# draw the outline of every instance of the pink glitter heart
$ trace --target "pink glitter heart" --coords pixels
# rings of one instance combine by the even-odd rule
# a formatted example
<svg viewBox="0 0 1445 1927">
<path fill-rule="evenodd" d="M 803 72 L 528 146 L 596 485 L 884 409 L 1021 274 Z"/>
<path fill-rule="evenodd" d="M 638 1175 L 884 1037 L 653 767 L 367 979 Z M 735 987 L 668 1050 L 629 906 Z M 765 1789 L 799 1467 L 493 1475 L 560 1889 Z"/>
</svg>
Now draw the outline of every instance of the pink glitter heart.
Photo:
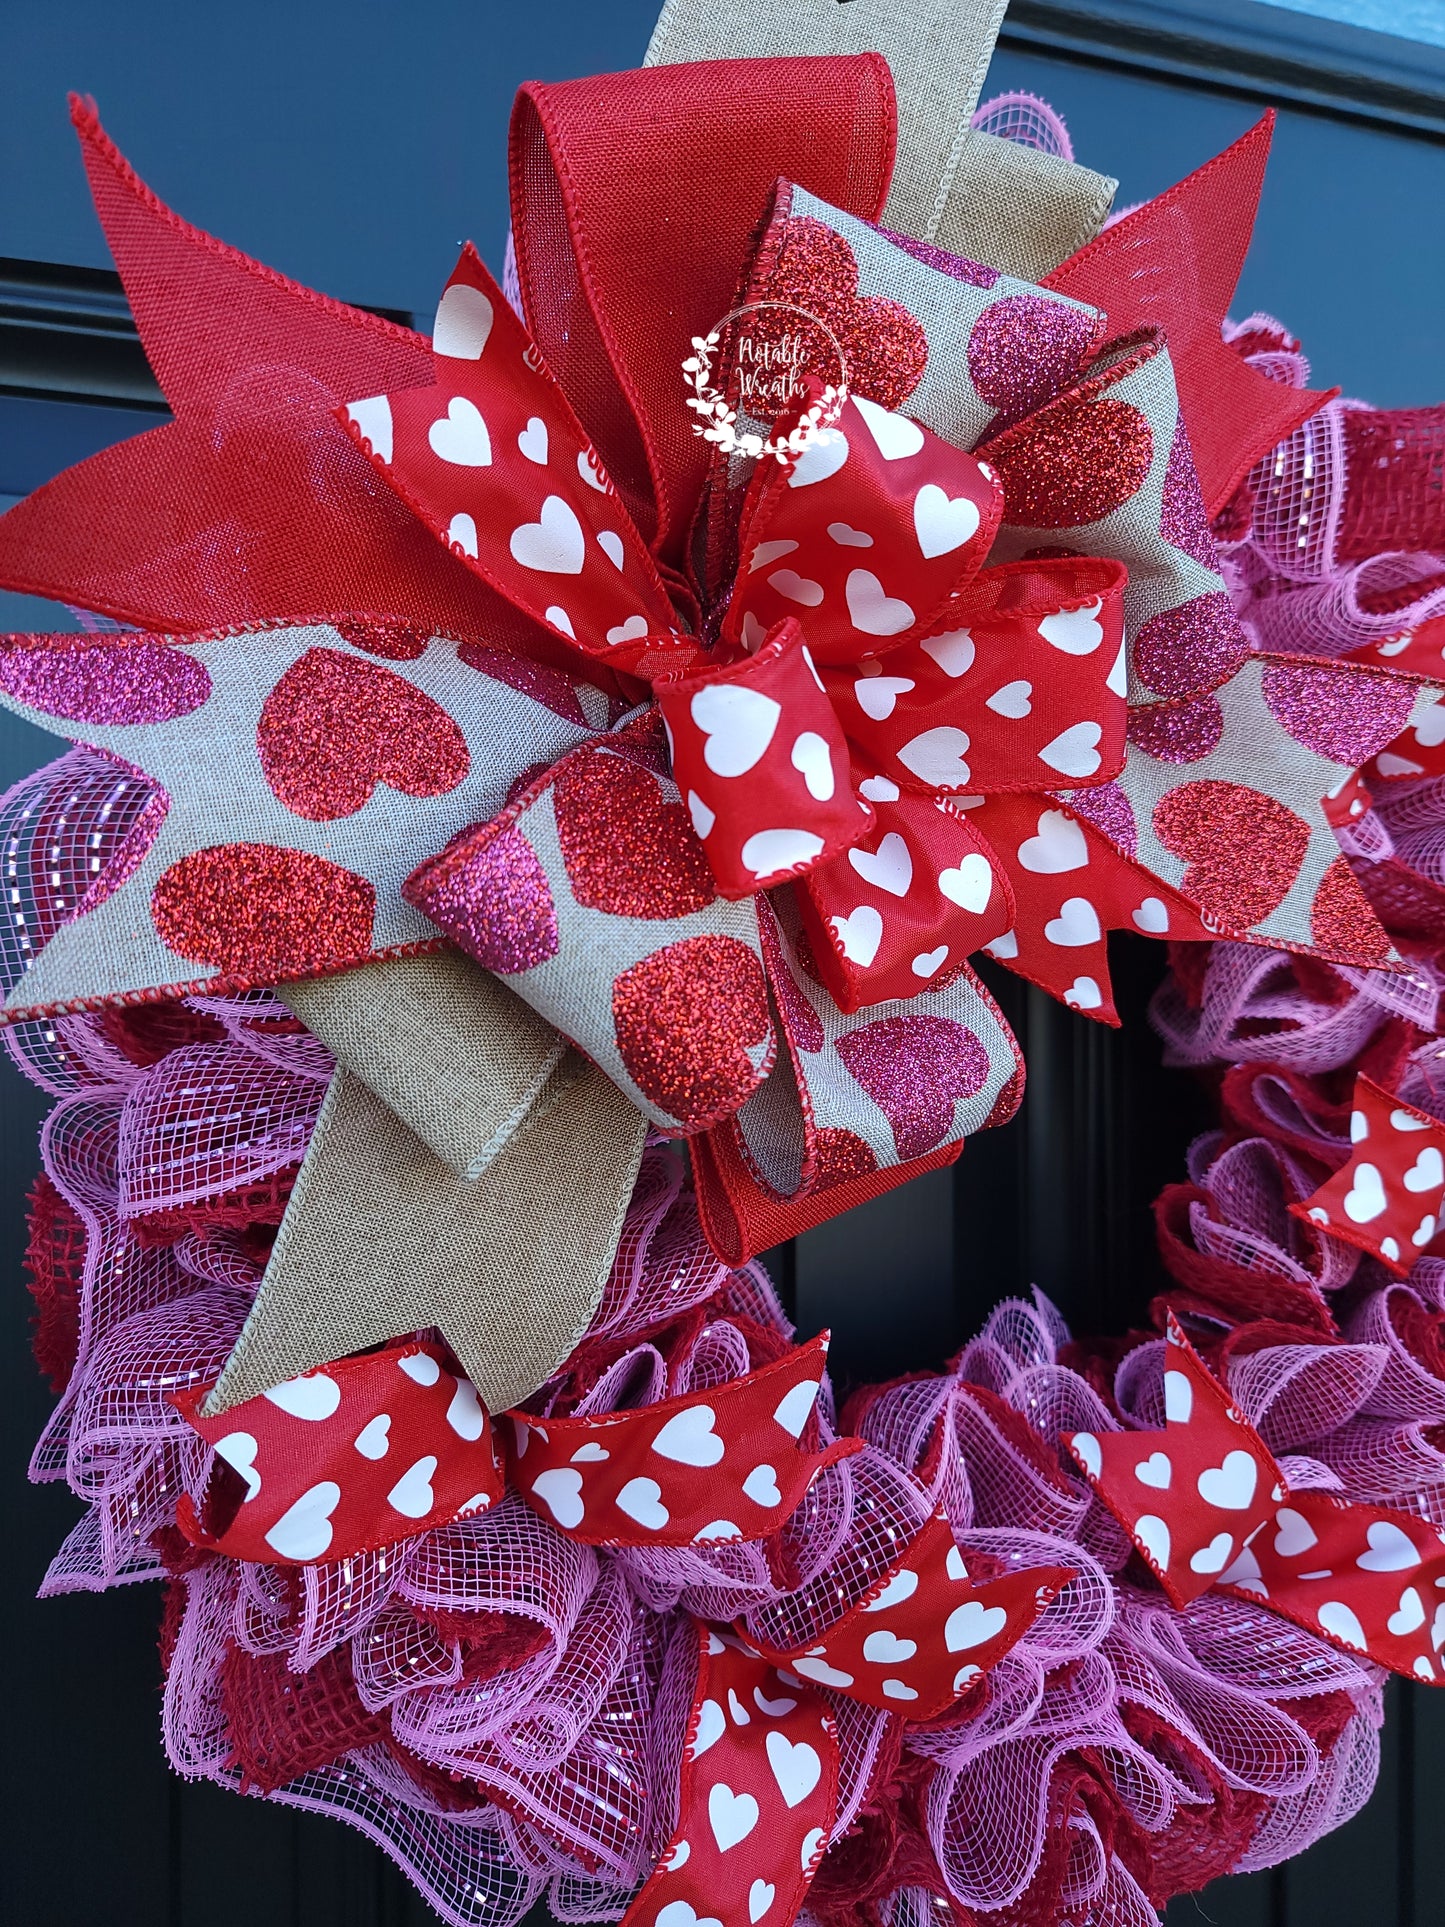
<svg viewBox="0 0 1445 1927">
<path fill-rule="evenodd" d="M 1156 759 L 1174 764 L 1185 764 L 1201 760 L 1217 748 L 1223 737 L 1225 724 L 1223 709 L 1216 696 L 1210 693 L 1191 700 L 1136 707 L 1129 712 L 1128 741 Z"/>
<path fill-rule="evenodd" d="M 1384 749 L 1405 728 L 1416 697 L 1416 685 L 1354 667 L 1276 663 L 1265 666 L 1262 678 L 1263 695 L 1271 713 L 1292 738 L 1330 760 L 1356 767 Z"/>
<path fill-rule="evenodd" d="M 44 638 L 44 647 L 24 643 L 0 649 L 0 687 L 17 700 L 45 713 L 70 721 L 111 725 L 153 724 L 185 716 L 203 705 L 211 693 L 211 681 L 205 666 L 176 646 L 132 637 L 103 641 L 79 638 Z"/>
<path fill-rule="evenodd" d="M 987 1053 L 974 1033 L 958 1021 L 920 1014 L 876 1021 L 839 1039 L 836 1048 L 851 1075 L 889 1120 L 900 1158 L 909 1159 L 928 1153 L 943 1141 L 953 1126 L 955 1101 L 973 1096 L 982 1087 L 989 1070 Z"/>
<path fill-rule="evenodd" d="M 558 953 L 559 935 L 555 905 L 544 867 L 520 829 L 482 825 L 463 830 L 438 856 L 418 867 L 403 885 L 402 896 L 436 923 L 458 946 L 488 969 L 507 975 L 536 967 Z"/>
<path fill-rule="evenodd" d="M 576 686 L 561 672 L 546 665 L 494 651 L 472 641 L 464 641 L 457 650 L 460 661 L 532 698 L 563 719 L 585 728 L 587 718 L 578 698 Z"/>
<path fill-rule="evenodd" d="M 1233 676 L 1250 652 L 1248 640 L 1225 593 L 1220 591 L 1205 593 L 1144 623 L 1134 642 L 1134 665 L 1148 687 L 1163 697 L 1187 697 L 1221 686 Z"/>
</svg>

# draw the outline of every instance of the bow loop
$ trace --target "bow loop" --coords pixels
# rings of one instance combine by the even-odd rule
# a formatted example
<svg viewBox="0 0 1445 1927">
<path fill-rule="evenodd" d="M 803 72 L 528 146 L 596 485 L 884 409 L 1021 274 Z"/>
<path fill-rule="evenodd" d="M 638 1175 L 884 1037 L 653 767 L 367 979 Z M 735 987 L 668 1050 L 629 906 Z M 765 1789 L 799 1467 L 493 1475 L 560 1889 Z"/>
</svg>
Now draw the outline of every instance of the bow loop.
<svg viewBox="0 0 1445 1927">
<path fill-rule="evenodd" d="M 867 832 L 874 820 L 872 808 L 855 793 L 849 779 L 850 749 L 797 621 L 786 616 L 757 651 L 726 667 L 659 684 L 657 694 L 671 744 L 673 771 L 722 896 L 739 899 L 840 854 Z"/>
<path fill-rule="evenodd" d="M 345 427 L 413 512 L 458 558 L 522 613 L 619 669 L 647 675 L 656 660 L 687 660 L 693 646 L 675 634 L 677 618 L 657 567 L 594 447 L 528 333 L 469 243 L 439 300 L 433 335 L 434 384 L 356 400 L 338 412 Z"/>
<path fill-rule="evenodd" d="M 854 665 L 929 633 L 946 619 L 952 599 L 982 568 L 1003 513 L 1003 491 L 995 470 L 913 420 L 860 396 L 846 398 L 834 424 L 817 429 L 799 457 L 786 466 L 761 462 L 749 488 L 739 537 L 740 573 L 722 629 L 724 642 L 754 648 L 776 620 L 802 612 L 810 647 L 820 664 Z"/>
<path fill-rule="evenodd" d="M 948 626 L 851 671 L 825 668 L 824 679 L 859 755 L 903 789 L 981 794 L 1034 791 L 1050 786 L 1093 787 L 1115 779 L 1124 765 L 1126 730 L 1123 599 L 1128 574 L 1123 565 L 1101 558 L 1056 558 L 992 566 L 948 603 Z"/>
</svg>

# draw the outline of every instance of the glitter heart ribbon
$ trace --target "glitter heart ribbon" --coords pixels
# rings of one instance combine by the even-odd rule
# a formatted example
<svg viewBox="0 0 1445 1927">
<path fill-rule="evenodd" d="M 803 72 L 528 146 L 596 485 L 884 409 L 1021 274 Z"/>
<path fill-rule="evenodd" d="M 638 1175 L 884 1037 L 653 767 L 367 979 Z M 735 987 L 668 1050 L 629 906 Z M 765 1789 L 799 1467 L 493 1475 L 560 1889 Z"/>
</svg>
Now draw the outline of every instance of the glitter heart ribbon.
<svg viewBox="0 0 1445 1927">
<path fill-rule="evenodd" d="M 1259 1602 L 1336 1645 L 1410 1678 L 1445 1685 L 1445 1539 L 1427 1519 L 1343 1499 L 1327 1489 L 1291 1489 L 1289 1477 L 1169 1316 L 1162 1390 L 1165 1429 L 1064 1434 L 1064 1444 L 1177 1608 L 1215 1587 Z"/>
</svg>

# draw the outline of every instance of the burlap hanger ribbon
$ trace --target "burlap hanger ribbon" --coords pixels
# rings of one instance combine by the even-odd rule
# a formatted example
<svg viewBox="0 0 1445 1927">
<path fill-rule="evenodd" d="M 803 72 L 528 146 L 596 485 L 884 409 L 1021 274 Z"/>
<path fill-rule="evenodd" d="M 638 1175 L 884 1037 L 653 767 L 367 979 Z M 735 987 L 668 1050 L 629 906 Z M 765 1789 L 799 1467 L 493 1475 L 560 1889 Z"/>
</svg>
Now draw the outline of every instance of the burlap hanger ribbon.
<svg viewBox="0 0 1445 1927">
<path fill-rule="evenodd" d="M 645 1139 L 645 1121 L 619 1090 L 489 974 L 454 954 L 396 960 L 283 990 L 285 1002 L 335 1054 L 339 1064 L 250 1316 L 207 1406 L 216 1413 L 296 1374 L 421 1326 L 438 1326 L 493 1412 L 515 1405 L 551 1376 L 586 1329 L 607 1280 Z M 898 96 L 898 159 L 884 220 L 897 230 L 1035 281 L 1092 237 L 1106 216 L 1116 183 L 1077 165 L 972 131 L 970 123 L 1007 0 L 667 0 L 645 64 L 747 56 L 882 52 L 894 73 Z"/>
<path fill-rule="evenodd" d="M 895 230 L 1035 282 L 1095 236 L 1109 211 L 1118 182 L 1069 161 L 973 130 L 970 124 L 1009 0 L 731 0 L 667 0 L 645 57 L 646 65 L 727 58 L 877 52 L 886 56 L 894 77 L 898 100 L 898 149 L 884 223 Z"/>
</svg>

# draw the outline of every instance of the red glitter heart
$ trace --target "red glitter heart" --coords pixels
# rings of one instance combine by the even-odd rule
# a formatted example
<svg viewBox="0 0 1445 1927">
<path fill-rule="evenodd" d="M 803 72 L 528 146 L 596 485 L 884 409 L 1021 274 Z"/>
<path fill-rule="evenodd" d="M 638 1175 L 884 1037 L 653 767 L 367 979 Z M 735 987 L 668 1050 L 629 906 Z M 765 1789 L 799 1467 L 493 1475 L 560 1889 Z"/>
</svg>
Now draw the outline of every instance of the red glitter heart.
<svg viewBox="0 0 1445 1927">
<path fill-rule="evenodd" d="M 568 758 L 560 767 L 552 789 L 559 840 L 568 878 L 578 904 L 612 914 L 647 919 L 666 919 L 694 913 L 714 900 L 716 890 L 703 848 L 693 832 L 681 804 L 665 802 L 657 778 L 628 758 L 589 748 Z"/>
<path fill-rule="evenodd" d="M 829 340 L 815 329 L 811 340 L 797 309 L 821 322 L 841 350 L 849 389 L 887 407 L 896 409 L 915 388 L 928 362 L 927 338 L 917 319 L 898 302 L 880 296 L 858 296 L 858 265 L 847 240 L 815 218 L 800 216 L 784 221 L 777 255 L 762 296 L 794 312 L 766 312 L 749 317 L 747 337 L 757 347 L 785 336 L 803 336 L 810 367 L 826 379 L 837 380 L 837 353 Z"/>
<path fill-rule="evenodd" d="M 668 945 L 625 971 L 614 982 L 612 1002 L 615 1033 L 622 1060 L 643 1095 L 689 1129 L 701 1129 L 736 1111 L 763 1079 L 773 1052 L 769 1047 L 759 1067 L 751 1060 L 748 1050 L 771 1045 L 772 1032 L 765 979 L 757 955 L 739 939 L 707 934 Z"/>
<path fill-rule="evenodd" d="M 1223 929 L 1246 930 L 1277 909 L 1296 879 L 1311 835 L 1305 822 L 1273 798 L 1241 785 L 1209 779 L 1187 783 L 1165 794 L 1154 810 L 1153 827 L 1162 845 L 1189 865 L 1178 887 Z"/>
<path fill-rule="evenodd" d="M 467 774 L 470 758 L 462 731 L 441 706 L 402 677 L 377 665 L 325 647 L 308 650 L 281 678 L 264 702 L 257 730 L 257 747 L 266 780 L 279 801 L 296 815 L 312 821 L 328 821 L 351 815 L 364 805 L 379 782 L 417 798 L 443 794 L 455 788 Z"/>
<path fill-rule="evenodd" d="M 873 1174 L 878 1168 L 877 1158 L 869 1145 L 854 1132 L 840 1127 L 825 1127 L 817 1133 L 815 1152 L 816 1168 L 813 1190 L 817 1192 L 828 1190 L 839 1184 Z"/>
<path fill-rule="evenodd" d="M 1344 856 L 1339 857 L 1325 870 L 1312 907 L 1311 926 L 1314 943 L 1331 958 L 1363 967 L 1377 966 L 1388 961 L 1392 946 Z"/>
<path fill-rule="evenodd" d="M 375 895 L 372 884 L 341 866 L 311 854 L 258 843 L 236 843 L 198 850 L 174 863 L 159 879 L 151 895 L 151 918 L 162 941 L 186 958 L 264 983 L 361 962 L 370 954 Z"/>
<path fill-rule="evenodd" d="M 987 1052 L 975 1033 L 955 1020 L 919 1014 L 873 1022 L 838 1039 L 836 1049 L 850 1073 L 890 1122 L 900 1159 L 916 1158 L 936 1148 L 952 1130 L 956 1100 L 972 1097 L 986 1081 L 989 1068 Z"/>
<path fill-rule="evenodd" d="M 1153 458 L 1153 435 L 1147 418 L 1133 405 L 1108 397 L 1092 400 L 1067 395 L 986 445 L 987 458 L 1001 474 L 1005 498 L 1005 522 L 1022 527 L 1054 529 L 1086 525 L 1100 520 L 1133 497 L 1147 477 Z"/>
<path fill-rule="evenodd" d="M 390 660 L 409 661 L 419 659 L 425 652 L 431 636 L 428 630 L 397 622 L 338 622 L 333 625 L 344 640 L 358 648 Z"/>
</svg>

